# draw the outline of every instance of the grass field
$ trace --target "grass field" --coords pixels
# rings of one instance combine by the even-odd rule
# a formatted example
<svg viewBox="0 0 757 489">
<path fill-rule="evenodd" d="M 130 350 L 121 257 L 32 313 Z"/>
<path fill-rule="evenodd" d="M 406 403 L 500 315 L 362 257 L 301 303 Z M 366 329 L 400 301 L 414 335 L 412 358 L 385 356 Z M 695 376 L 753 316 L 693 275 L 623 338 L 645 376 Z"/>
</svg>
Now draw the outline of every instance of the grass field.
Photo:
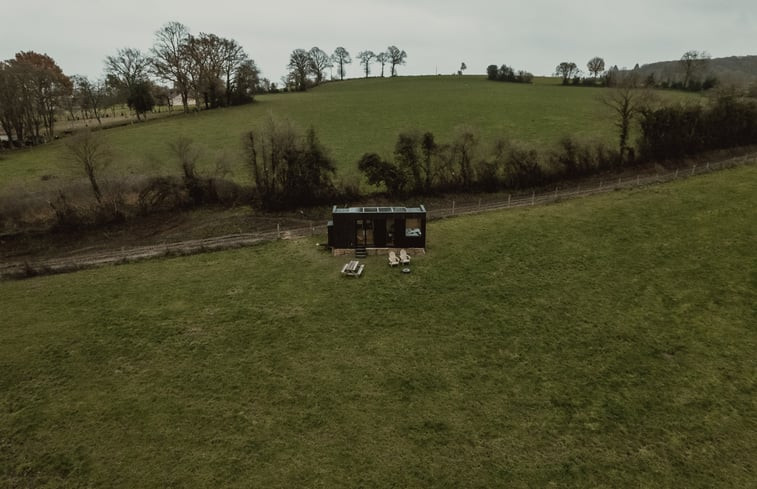
<svg viewBox="0 0 757 489">
<path fill-rule="evenodd" d="M 413 258 L 411 275 L 402 275 L 379 257 L 368 258 L 364 277 L 354 281 L 338 276 L 343 261 L 316 249 L 316 240 L 283 241 L 253 248 L 0 283 L 0 486 L 7 487 L 674 487 L 753 487 L 757 478 L 757 328 L 757 231 L 755 223 L 757 168 L 745 167 L 676 183 L 576 200 L 556 205 L 439 221 L 429 225 L 428 254 Z"/>
<path fill-rule="evenodd" d="M 214 168 L 217 155 L 226 152 L 236 179 L 243 182 L 249 179 L 241 158 L 242 134 L 258 124 L 269 114 L 290 119 L 303 129 L 312 125 L 335 158 L 339 174 L 347 178 L 357 175 L 356 162 L 365 151 L 391 154 L 398 132 L 408 129 L 431 130 L 439 141 L 448 141 L 456 126 L 469 125 L 478 129 L 485 141 L 501 135 L 515 140 L 543 147 L 553 145 L 566 134 L 588 141 L 600 140 L 614 146 L 616 137 L 610 110 L 598 100 L 604 90 L 561 86 L 553 79 L 539 79 L 532 85 L 491 82 L 480 76 L 430 76 L 359 80 L 327 84 L 307 92 L 259 96 L 254 105 L 209 111 L 108 130 L 106 134 L 115 155 L 109 171 L 114 175 L 178 173 L 177 164 L 170 155 L 168 143 L 181 136 L 190 138 L 206 149 L 202 165 L 206 169 Z M 0 187 L 12 183 L 34 184 L 47 175 L 47 185 L 61 185 L 54 177 L 65 178 L 81 171 L 65 159 L 62 140 L 46 146 L 0 156 Z M 672 92 L 660 92 L 661 97 L 673 100 L 688 100 L 699 96 Z"/>
</svg>

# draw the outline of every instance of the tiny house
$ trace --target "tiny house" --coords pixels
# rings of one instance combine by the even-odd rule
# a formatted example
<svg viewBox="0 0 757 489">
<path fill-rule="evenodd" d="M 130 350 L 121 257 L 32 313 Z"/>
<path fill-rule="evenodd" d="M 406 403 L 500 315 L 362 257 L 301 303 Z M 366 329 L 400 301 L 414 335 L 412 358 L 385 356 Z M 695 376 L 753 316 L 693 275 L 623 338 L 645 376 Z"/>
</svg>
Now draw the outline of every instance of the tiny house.
<svg viewBox="0 0 757 489">
<path fill-rule="evenodd" d="M 328 222 L 328 243 L 335 254 L 358 249 L 375 250 L 376 254 L 379 250 L 398 248 L 425 249 L 426 243 L 426 209 L 421 205 L 417 207 L 341 207 L 334 206 L 332 210 L 332 220 Z"/>
</svg>

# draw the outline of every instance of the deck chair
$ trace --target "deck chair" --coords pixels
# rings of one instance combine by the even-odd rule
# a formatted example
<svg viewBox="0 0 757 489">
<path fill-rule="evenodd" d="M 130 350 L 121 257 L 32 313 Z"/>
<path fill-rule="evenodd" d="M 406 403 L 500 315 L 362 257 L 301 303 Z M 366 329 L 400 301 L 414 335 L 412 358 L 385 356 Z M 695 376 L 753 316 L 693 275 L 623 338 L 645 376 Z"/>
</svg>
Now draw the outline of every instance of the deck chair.
<svg viewBox="0 0 757 489">
<path fill-rule="evenodd" d="M 388 257 L 389 265 L 392 266 L 396 266 L 400 264 L 400 259 L 399 259 L 394 251 L 390 251 Z"/>
<path fill-rule="evenodd" d="M 411 259 L 411 258 L 407 253 L 405 249 L 401 249 L 400 252 L 400 257 L 399 257 L 402 264 L 409 264 Z"/>
</svg>

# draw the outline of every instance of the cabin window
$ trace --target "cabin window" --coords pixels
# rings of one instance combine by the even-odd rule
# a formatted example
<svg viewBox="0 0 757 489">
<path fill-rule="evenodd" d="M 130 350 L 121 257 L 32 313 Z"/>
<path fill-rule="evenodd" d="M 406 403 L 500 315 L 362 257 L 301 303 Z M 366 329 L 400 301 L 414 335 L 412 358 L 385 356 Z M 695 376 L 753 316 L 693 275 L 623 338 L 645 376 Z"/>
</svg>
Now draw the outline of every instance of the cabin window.
<svg viewBox="0 0 757 489">
<path fill-rule="evenodd" d="M 407 218 L 405 228 L 405 237 L 422 237 L 421 222 L 421 218 Z"/>
</svg>

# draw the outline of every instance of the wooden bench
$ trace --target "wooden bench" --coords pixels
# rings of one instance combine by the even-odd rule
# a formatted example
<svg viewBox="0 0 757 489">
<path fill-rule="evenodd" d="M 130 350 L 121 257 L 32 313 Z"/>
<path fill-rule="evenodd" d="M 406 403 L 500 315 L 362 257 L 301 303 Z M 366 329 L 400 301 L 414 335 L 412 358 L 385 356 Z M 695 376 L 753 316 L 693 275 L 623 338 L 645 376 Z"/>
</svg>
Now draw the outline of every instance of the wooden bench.
<svg viewBox="0 0 757 489">
<path fill-rule="evenodd" d="M 344 265 L 341 271 L 342 276 L 346 276 L 359 277 L 362 273 L 365 265 L 361 265 L 358 260 L 353 260 L 348 263 Z"/>
</svg>

